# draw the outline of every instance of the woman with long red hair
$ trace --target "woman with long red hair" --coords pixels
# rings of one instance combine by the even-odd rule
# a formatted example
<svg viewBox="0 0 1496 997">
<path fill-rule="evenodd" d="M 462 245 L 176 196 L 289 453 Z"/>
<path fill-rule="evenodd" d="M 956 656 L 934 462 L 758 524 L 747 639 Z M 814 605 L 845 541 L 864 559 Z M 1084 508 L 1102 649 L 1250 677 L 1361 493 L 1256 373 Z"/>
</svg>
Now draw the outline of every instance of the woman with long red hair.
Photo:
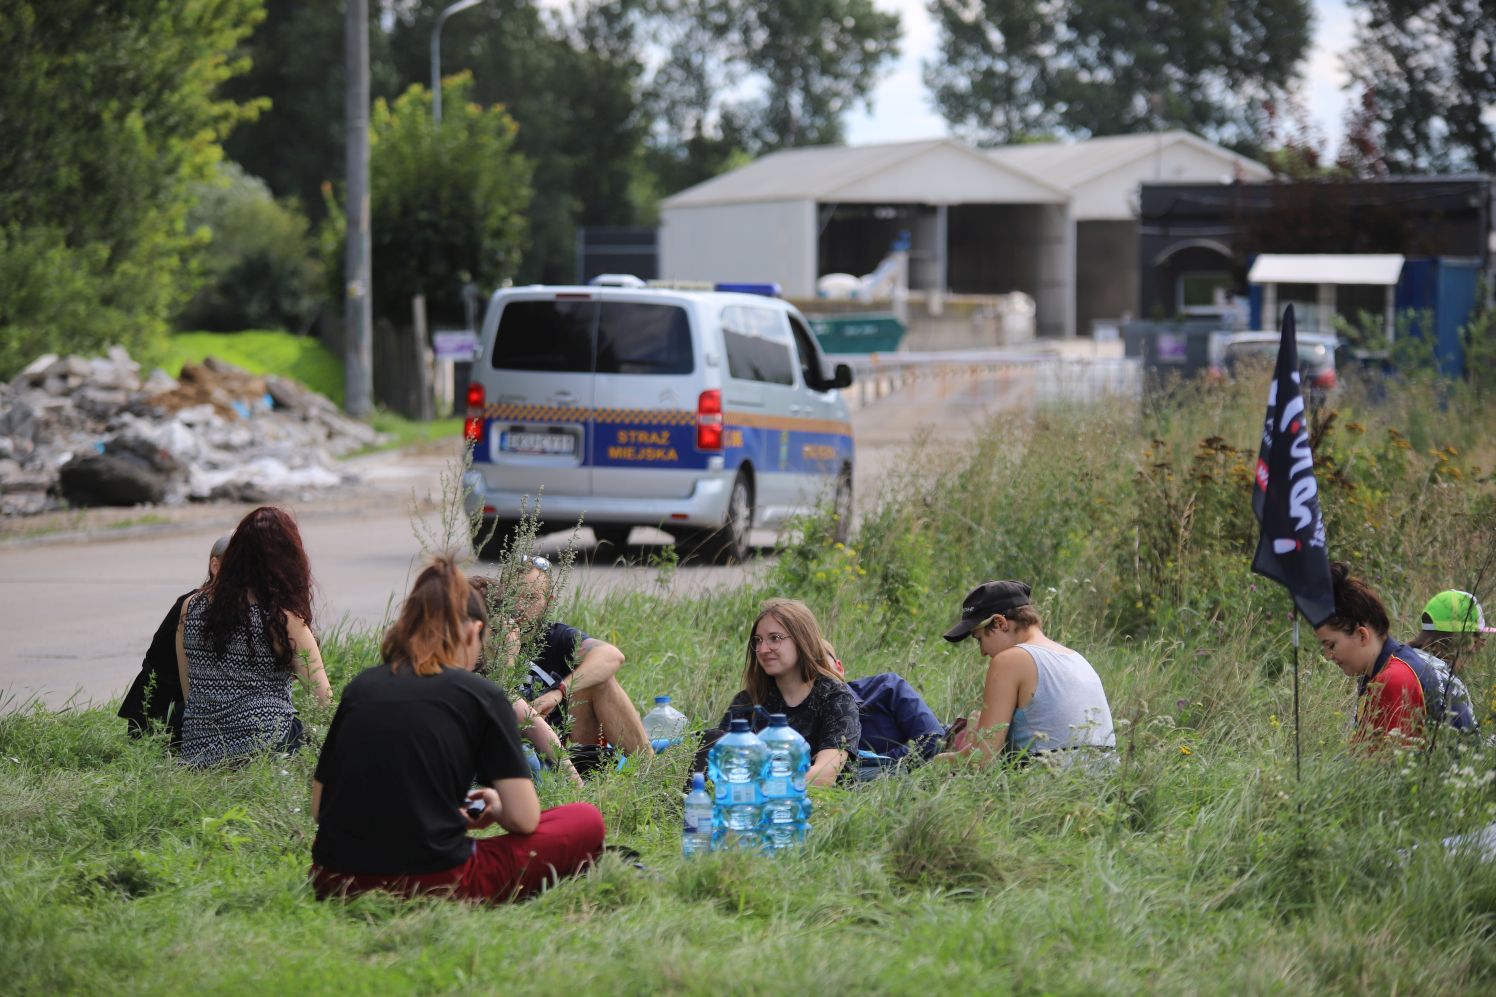
<svg viewBox="0 0 1496 997">
<path fill-rule="evenodd" d="M 184 601 L 177 622 L 176 648 L 178 673 L 185 698 L 180 755 L 183 762 L 200 767 L 241 758 L 267 749 L 293 751 L 301 744 L 302 727 L 290 698 L 292 677 L 302 680 L 323 706 L 331 703 L 331 690 L 312 628 L 312 574 L 296 523 L 286 511 L 266 505 L 252 511 L 240 522 L 223 552 L 216 576 Z"/>
</svg>

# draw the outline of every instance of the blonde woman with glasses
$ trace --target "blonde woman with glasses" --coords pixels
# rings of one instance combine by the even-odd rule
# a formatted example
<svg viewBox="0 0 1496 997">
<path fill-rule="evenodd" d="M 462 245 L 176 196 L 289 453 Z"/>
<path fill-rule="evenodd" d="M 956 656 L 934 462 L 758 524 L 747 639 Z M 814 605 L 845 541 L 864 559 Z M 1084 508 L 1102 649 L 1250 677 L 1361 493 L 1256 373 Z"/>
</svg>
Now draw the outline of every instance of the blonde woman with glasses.
<svg viewBox="0 0 1496 997">
<path fill-rule="evenodd" d="M 755 732 L 766 726 L 769 714 L 784 713 L 790 725 L 809 743 L 812 757 L 807 786 L 832 785 L 850 756 L 856 753 L 861 733 L 857 702 L 825 650 L 826 643 L 814 614 L 804 603 L 795 600 L 774 598 L 764 603 L 748 634 L 742 690 L 733 699 L 718 729 L 707 733 L 692 771 L 704 771 L 707 753 L 735 717 L 748 719 Z"/>
<path fill-rule="evenodd" d="M 1030 587 L 1022 581 L 990 581 L 973 589 L 965 599 L 959 619 L 943 636 L 954 644 L 975 636 L 980 653 L 987 660 L 982 709 L 974 726 L 968 726 L 951 751 L 936 757 L 947 761 L 969 754 L 988 762 L 1012 758 L 1023 762 L 1045 754 L 1061 751 L 1053 759 L 1064 765 L 1091 751 L 1112 751 L 1115 747 L 1113 720 L 1107 698 L 1096 670 L 1081 654 L 1043 635 L 1041 618 L 1030 602 Z"/>
</svg>

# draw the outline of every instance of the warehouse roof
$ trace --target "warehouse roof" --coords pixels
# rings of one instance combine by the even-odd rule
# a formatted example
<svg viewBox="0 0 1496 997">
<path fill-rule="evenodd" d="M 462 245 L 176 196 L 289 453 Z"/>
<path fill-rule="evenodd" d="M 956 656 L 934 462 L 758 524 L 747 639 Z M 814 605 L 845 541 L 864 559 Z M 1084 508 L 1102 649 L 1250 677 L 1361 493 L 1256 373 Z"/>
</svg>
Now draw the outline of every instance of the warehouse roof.
<svg viewBox="0 0 1496 997">
<path fill-rule="evenodd" d="M 736 170 L 711 179 L 663 200 L 666 208 L 764 201 L 877 202 L 961 203 L 970 202 L 1064 203 L 1068 192 L 1018 166 L 998 162 L 954 139 L 940 139 L 862 146 L 822 146 L 776 151 Z"/>
<path fill-rule="evenodd" d="M 661 206 L 671 208 L 757 202 L 802 201 L 864 203 L 1065 203 L 1078 188 L 1113 171 L 1167 151 L 1191 150 L 1221 161 L 1221 176 L 1239 175 L 1247 179 L 1265 179 L 1270 173 L 1264 166 L 1182 130 L 1157 133 L 1107 137 L 1071 143 L 1038 143 L 977 150 L 951 137 L 864 146 L 819 146 L 778 151 L 666 198 Z"/>
</svg>

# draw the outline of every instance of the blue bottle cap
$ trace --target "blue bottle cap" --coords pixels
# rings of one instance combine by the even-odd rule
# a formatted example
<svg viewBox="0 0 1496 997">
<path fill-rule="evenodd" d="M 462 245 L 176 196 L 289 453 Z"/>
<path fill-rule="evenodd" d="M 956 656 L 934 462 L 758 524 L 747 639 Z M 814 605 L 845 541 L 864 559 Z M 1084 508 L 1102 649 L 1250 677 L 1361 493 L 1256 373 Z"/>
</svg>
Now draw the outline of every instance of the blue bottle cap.
<svg viewBox="0 0 1496 997">
<path fill-rule="evenodd" d="M 730 720 L 729 733 L 744 733 L 749 732 L 749 724 L 747 719 L 743 718 L 734 718 Z"/>
<path fill-rule="evenodd" d="M 772 727 L 782 727 L 788 725 L 787 716 L 782 713 L 774 713 L 769 715 L 769 725 Z"/>
<path fill-rule="evenodd" d="M 692 775 L 691 787 L 693 791 L 698 790 L 704 790 L 705 782 L 704 773 L 697 772 Z"/>
<path fill-rule="evenodd" d="M 655 705 L 661 705 L 668 704 L 671 700 L 670 696 L 666 695 L 657 695 L 654 699 Z"/>
</svg>

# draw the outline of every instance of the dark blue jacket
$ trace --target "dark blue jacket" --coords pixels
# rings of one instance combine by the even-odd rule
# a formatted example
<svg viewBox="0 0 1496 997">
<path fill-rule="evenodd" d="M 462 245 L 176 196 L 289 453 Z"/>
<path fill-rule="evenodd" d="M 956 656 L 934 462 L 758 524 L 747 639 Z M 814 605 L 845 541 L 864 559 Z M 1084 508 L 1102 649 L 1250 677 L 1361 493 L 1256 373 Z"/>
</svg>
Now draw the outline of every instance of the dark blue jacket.
<svg viewBox="0 0 1496 997">
<path fill-rule="evenodd" d="M 909 744 L 913 741 L 916 752 L 925 759 L 932 758 L 940 749 L 945 728 L 919 694 L 908 682 L 896 673 L 882 673 L 846 682 L 858 701 L 862 729 L 859 748 L 892 758 L 902 758 L 909 753 Z"/>
</svg>

